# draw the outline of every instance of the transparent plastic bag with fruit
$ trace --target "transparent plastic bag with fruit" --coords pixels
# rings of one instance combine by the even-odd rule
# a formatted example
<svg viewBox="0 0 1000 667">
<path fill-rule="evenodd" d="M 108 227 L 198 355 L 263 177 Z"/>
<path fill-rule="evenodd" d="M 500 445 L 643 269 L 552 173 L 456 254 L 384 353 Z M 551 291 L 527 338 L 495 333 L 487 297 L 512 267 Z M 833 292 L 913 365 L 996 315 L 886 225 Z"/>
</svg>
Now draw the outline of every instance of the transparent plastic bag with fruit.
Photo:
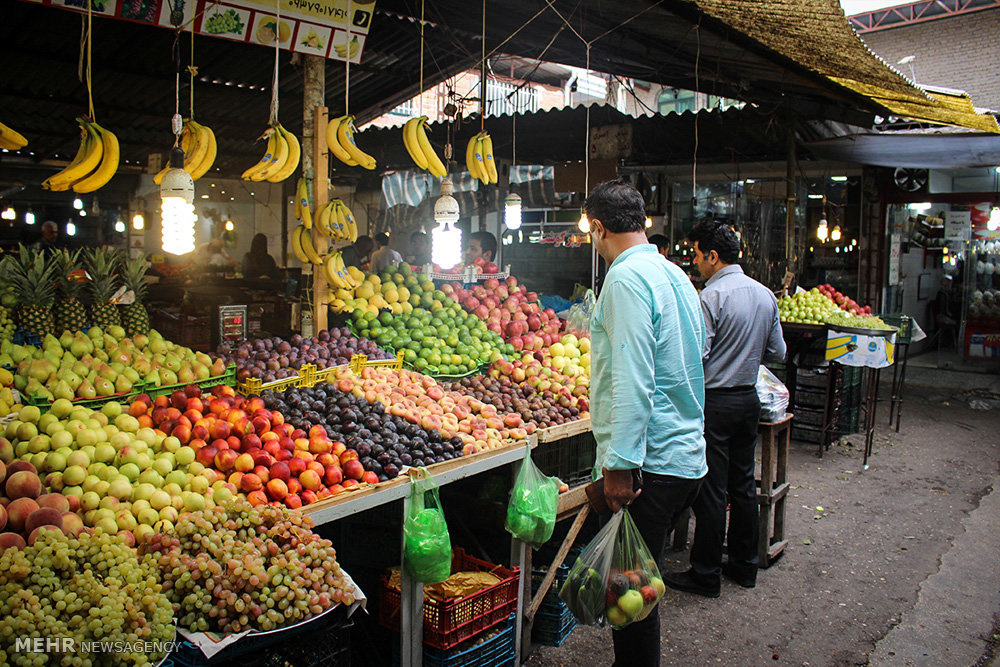
<svg viewBox="0 0 1000 667">
<path fill-rule="evenodd" d="M 557 512 L 559 483 L 555 478 L 544 475 L 532 461 L 529 451 L 522 464 L 515 480 L 507 510 L 505 528 L 511 535 L 536 549 L 549 540 L 553 534 Z"/>
<path fill-rule="evenodd" d="M 666 588 L 654 559 L 627 510 L 621 510 L 613 515 L 576 560 L 559 594 L 580 623 L 594 625 L 608 623 L 615 629 L 621 629 L 634 622 L 644 619 L 662 598 Z"/>
<path fill-rule="evenodd" d="M 789 400 L 789 391 L 781 381 L 764 365 L 760 365 L 756 388 L 761 408 L 760 418 L 764 421 L 773 422 L 780 420 L 786 413 Z"/>
<path fill-rule="evenodd" d="M 451 574 L 452 555 L 450 537 L 439 496 L 438 486 L 424 468 L 419 468 L 411 478 L 411 498 L 409 512 L 403 525 L 404 541 L 403 563 L 408 575 L 417 581 L 430 584 L 445 581 Z"/>
<path fill-rule="evenodd" d="M 581 302 L 574 305 L 570 308 L 567 318 L 567 323 L 566 330 L 570 332 L 589 332 L 590 328 L 590 321 L 596 302 L 596 297 L 593 291 L 588 289 L 582 298 Z"/>
</svg>

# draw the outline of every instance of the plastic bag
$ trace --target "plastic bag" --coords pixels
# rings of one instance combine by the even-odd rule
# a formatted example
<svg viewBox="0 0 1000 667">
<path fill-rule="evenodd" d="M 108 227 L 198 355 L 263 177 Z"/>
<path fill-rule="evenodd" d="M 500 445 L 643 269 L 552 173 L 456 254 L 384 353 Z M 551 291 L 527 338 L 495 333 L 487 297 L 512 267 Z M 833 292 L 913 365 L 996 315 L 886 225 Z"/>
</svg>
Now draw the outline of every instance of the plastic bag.
<svg viewBox="0 0 1000 667">
<path fill-rule="evenodd" d="M 773 422 L 780 420 L 786 413 L 789 400 L 789 392 L 783 383 L 765 366 L 761 365 L 759 369 L 756 390 L 761 406 L 760 418 L 762 421 Z"/>
<path fill-rule="evenodd" d="M 571 307 L 567 319 L 567 323 L 566 330 L 572 332 L 589 332 L 590 328 L 590 321 L 596 302 L 596 297 L 593 291 L 588 289 L 584 295 L 581 302 Z"/>
<path fill-rule="evenodd" d="M 623 509 L 613 515 L 576 560 L 559 594 L 580 623 L 603 625 L 605 621 L 616 629 L 620 629 L 647 616 L 663 596 L 666 588 L 655 561 L 627 510 Z"/>
<path fill-rule="evenodd" d="M 411 499 L 409 511 L 403 526 L 404 540 L 403 564 L 408 575 L 417 581 L 429 584 L 443 582 L 450 576 L 452 557 L 450 537 L 438 494 L 438 487 L 424 468 L 419 468 L 419 474 L 411 478 Z"/>
<path fill-rule="evenodd" d="M 516 538 L 530 545 L 536 549 L 550 539 L 554 531 L 558 501 L 558 484 L 555 479 L 544 475 L 532 461 L 529 452 L 522 464 L 516 477 L 507 510 L 505 528 Z"/>
</svg>

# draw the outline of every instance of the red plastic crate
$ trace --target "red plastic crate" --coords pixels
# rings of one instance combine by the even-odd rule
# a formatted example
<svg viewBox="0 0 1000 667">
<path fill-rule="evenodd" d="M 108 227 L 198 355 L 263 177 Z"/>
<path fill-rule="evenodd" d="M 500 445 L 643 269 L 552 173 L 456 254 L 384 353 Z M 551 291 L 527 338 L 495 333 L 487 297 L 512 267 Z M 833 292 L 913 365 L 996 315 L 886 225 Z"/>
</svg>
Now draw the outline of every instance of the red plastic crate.
<svg viewBox="0 0 1000 667">
<path fill-rule="evenodd" d="M 423 642 L 438 649 L 446 650 L 507 619 L 516 609 L 518 592 L 519 570 L 489 563 L 469 555 L 461 548 L 453 548 L 451 573 L 466 571 L 488 571 L 501 578 L 497 584 L 462 598 L 443 601 L 424 599 Z M 380 605 L 380 624 L 389 629 L 398 631 L 400 624 L 400 591 L 389 585 L 388 576 L 382 579 L 382 599 Z"/>
</svg>

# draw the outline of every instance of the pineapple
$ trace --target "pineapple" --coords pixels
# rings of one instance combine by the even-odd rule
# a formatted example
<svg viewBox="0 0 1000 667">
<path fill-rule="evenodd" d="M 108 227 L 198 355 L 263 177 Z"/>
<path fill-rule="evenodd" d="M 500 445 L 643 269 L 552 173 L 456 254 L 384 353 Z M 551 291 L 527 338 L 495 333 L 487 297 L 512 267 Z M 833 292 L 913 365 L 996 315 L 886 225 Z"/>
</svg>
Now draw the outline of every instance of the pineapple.
<svg viewBox="0 0 1000 667">
<path fill-rule="evenodd" d="M 117 288 L 116 284 L 118 281 L 117 270 L 120 264 L 120 251 L 112 249 L 92 248 L 87 251 L 84 262 L 85 267 L 91 278 L 90 287 L 90 295 L 92 303 L 90 307 L 91 323 L 96 326 L 106 331 L 108 326 L 120 326 L 121 322 L 118 308 L 110 302 Z"/>
<path fill-rule="evenodd" d="M 80 250 L 64 250 L 59 252 L 52 258 L 59 266 L 57 281 L 60 297 L 53 308 L 53 312 L 56 332 L 68 331 L 72 333 L 85 330 L 88 318 L 86 309 L 79 297 L 83 288 L 83 284 L 70 274 L 79 268 L 79 262 Z"/>
<path fill-rule="evenodd" d="M 150 265 L 142 255 L 135 258 L 124 260 L 124 280 L 127 287 L 133 292 L 135 299 L 134 303 L 122 307 L 121 311 L 123 322 L 123 326 L 128 336 L 133 336 L 139 334 L 147 334 L 149 330 L 149 316 L 144 304 L 144 300 L 147 289 L 145 278 Z"/>
<path fill-rule="evenodd" d="M 3 274 L 11 286 L 18 300 L 20 325 L 26 330 L 42 338 L 54 332 L 54 323 L 51 308 L 54 302 L 57 288 L 56 282 L 59 266 L 57 262 L 47 262 L 45 253 L 35 249 L 30 249 L 21 244 L 17 253 L 8 255 L 3 262 Z"/>
</svg>

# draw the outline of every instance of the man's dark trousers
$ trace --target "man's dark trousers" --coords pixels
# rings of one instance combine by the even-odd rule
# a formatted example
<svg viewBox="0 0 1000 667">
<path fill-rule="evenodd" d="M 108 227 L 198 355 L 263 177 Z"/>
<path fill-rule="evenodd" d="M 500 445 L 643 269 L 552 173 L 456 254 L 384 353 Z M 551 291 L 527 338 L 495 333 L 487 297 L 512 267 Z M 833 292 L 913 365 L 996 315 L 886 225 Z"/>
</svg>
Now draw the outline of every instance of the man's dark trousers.
<svg viewBox="0 0 1000 667">
<path fill-rule="evenodd" d="M 651 554 L 658 559 L 665 549 L 667 535 L 683 511 L 691 506 L 702 480 L 651 474 L 643 471 L 642 493 L 629 505 L 628 510 Z M 660 625 L 657 605 L 644 620 L 630 624 L 621 630 L 612 630 L 615 655 L 614 667 L 655 667 L 659 665 L 660 651 Z"/>
<path fill-rule="evenodd" d="M 760 404 L 754 386 L 739 388 L 706 390 L 705 425 L 706 453 L 708 473 L 693 506 L 696 525 L 690 560 L 694 577 L 705 585 L 717 587 L 721 581 L 723 542 L 727 537 L 725 521 L 727 501 L 729 505 L 728 548 L 731 571 L 741 578 L 754 580 L 758 566 L 759 513 L 755 477 L 754 457 L 760 410 Z"/>
</svg>

